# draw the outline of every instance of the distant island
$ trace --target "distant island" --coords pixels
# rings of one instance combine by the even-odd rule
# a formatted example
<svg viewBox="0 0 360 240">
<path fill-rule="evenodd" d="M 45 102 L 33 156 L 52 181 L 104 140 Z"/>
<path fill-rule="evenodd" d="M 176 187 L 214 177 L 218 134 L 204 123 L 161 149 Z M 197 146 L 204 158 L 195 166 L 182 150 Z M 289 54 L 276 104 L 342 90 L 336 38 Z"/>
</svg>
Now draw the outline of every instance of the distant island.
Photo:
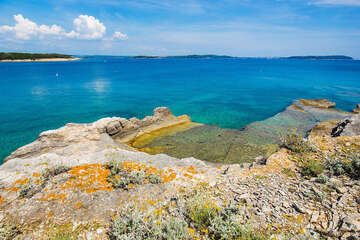
<svg viewBox="0 0 360 240">
<path fill-rule="evenodd" d="M 192 55 L 188 55 L 170 56 L 135 56 L 131 58 L 138 59 L 146 59 L 163 58 L 194 58 L 201 59 L 218 58 L 235 58 L 235 57 L 224 55 L 214 55 L 210 54 L 204 55 L 198 55 L 194 54 Z"/>
<path fill-rule="evenodd" d="M 8 52 L 0 52 L 0 61 L 3 62 L 20 62 L 41 61 L 68 61 L 77 60 L 80 58 L 76 58 L 70 55 L 61 54 L 53 53 L 48 53 L 44 54 L 38 53 L 28 53 Z"/>
<path fill-rule="evenodd" d="M 296 59 L 313 60 L 353 60 L 353 58 L 348 56 L 342 55 L 331 55 L 327 56 L 293 56 L 282 58 L 285 59 Z"/>
</svg>

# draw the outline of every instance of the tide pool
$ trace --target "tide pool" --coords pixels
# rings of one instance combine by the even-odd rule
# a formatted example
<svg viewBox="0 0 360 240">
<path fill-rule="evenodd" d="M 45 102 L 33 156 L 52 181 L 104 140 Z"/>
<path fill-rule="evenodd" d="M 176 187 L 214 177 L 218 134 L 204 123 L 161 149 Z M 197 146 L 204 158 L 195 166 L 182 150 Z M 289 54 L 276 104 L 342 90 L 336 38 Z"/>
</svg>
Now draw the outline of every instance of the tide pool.
<svg viewBox="0 0 360 240">
<path fill-rule="evenodd" d="M 208 124 L 214 124 L 224 128 L 239 129 L 252 122 L 266 119 L 281 111 L 295 99 L 302 98 L 328 98 L 337 103 L 339 109 L 351 111 L 360 100 L 360 61 L 341 60 L 335 61 L 326 61 L 274 59 L 242 59 L 238 58 L 228 59 L 136 59 L 116 57 L 96 57 L 74 62 L 22 63 L 0 63 L 0 161 L 17 148 L 35 140 L 40 132 L 60 127 L 69 122 L 88 123 L 103 117 L 119 116 L 128 118 L 134 116 L 140 118 L 151 114 L 154 108 L 160 106 L 168 106 L 176 115 L 189 114 L 193 121 Z"/>
</svg>

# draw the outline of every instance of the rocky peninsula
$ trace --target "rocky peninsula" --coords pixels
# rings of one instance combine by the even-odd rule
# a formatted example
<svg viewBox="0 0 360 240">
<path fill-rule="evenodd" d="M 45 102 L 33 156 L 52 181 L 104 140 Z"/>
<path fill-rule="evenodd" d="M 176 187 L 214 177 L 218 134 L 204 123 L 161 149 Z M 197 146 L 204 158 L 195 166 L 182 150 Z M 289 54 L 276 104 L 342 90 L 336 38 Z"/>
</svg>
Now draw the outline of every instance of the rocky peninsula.
<svg viewBox="0 0 360 240">
<path fill-rule="evenodd" d="M 360 239 L 360 115 L 333 109 L 335 104 L 325 99 L 317 100 L 297 100 L 283 112 L 263 121 L 253 123 L 241 130 L 222 129 L 192 122 L 189 116 L 174 116 L 167 107 L 156 108 L 153 115 L 140 120 L 135 118 L 127 119 L 118 117 L 104 118 L 89 124 L 70 123 L 61 128 L 41 133 L 37 140 L 14 151 L 0 167 L 0 239 Z"/>
</svg>

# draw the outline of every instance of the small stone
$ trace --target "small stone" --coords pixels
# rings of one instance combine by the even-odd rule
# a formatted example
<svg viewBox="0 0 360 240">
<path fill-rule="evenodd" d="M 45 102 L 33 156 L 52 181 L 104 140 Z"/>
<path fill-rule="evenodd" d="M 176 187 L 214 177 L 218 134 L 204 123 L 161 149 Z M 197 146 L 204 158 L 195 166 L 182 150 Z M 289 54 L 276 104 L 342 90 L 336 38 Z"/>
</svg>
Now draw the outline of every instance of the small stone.
<svg viewBox="0 0 360 240">
<path fill-rule="evenodd" d="M 345 187 L 340 187 L 336 188 L 336 191 L 339 193 L 343 194 L 347 192 L 347 188 Z"/>
<path fill-rule="evenodd" d="M 294 203 L 293 202 L 292 206 L 296 211 L 300 213 L 305 214 L 306 212 L 305 208 L 298 204 Z"/>
<path fill-rule="evenodd" d="M 343 218 L 342 223 L 340 229 L 340 231 L 346 231 L 344 232 L 353 231 L 360 231 L 360 214 L 351 214 L 353 215 L 349 215 Z"/>
<path fill-rule="evenodd" d="M 319 211 L 314 211 L 312 214 L 311 219 L 311 223 L 316 223 L 318 220 L 320 213 Z"/>
<path fill-rule="evenodd" d="M 283 207 L 287 209 L 288 207 L 289 209 L 290 205 L 288 202 L 284 201 L 282 204 Z"/>
</svg>

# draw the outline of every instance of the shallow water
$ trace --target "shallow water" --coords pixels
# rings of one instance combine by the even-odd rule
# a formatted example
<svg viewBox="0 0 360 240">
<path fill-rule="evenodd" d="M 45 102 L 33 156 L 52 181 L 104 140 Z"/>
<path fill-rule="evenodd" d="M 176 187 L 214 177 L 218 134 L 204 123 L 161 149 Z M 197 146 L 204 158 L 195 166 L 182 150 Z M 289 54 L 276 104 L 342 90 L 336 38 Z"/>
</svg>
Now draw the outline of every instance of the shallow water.
<svg viewBox="0 0 360 240">
<path fill-rule="evenodd" d="M 83 60 L 76 62 L 22 63 L 0 63 L 0 159 L 2 159 L 15 149 L 36 139 L 37 135 L 44 130 L 57 128 L 68 122 L 91 122 L 106 116 L 136 117 L 141 118 L 152 113 L 153 108 L 160 106 L 169 106 L 175 115 L 188 114 L 195 121 L 208 124 L 215 124 L 221 127 L 238 129 L 252 122 L 266 119 L 281 111 L 296 98 L 328 98 L 336 102 L 341 109 L 350 110 L 360 101 L 360 61 L 324 61 L 272 59 L 138 59 L 102 57 Z"/>
</svg>

